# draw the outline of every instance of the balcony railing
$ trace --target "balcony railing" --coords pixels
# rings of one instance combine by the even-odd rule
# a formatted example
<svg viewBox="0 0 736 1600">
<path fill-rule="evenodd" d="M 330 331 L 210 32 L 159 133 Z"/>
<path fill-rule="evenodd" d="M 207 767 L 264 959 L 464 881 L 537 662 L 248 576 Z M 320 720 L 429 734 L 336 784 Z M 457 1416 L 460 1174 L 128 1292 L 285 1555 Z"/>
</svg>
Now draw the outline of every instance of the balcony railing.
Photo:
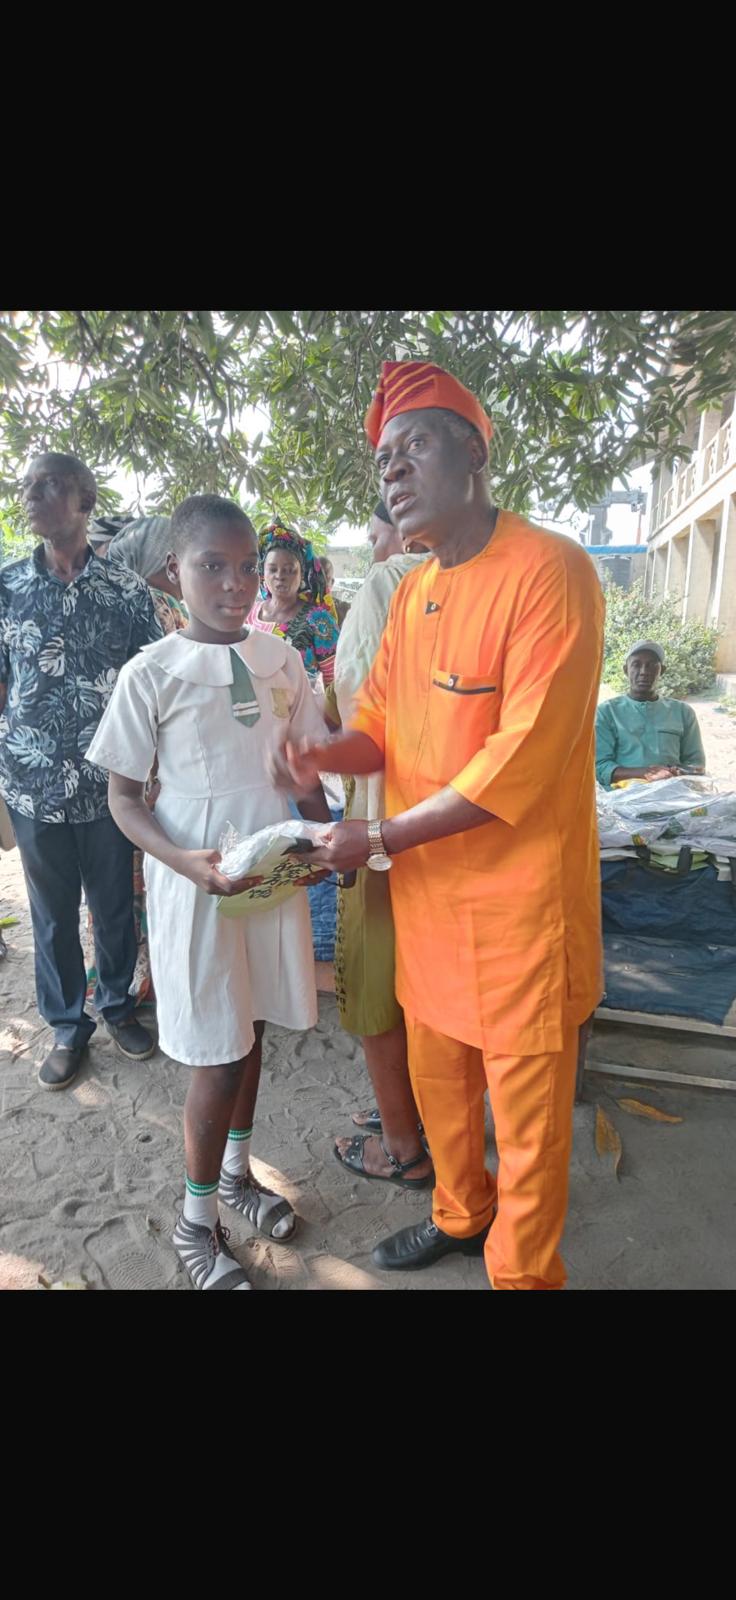
<svg viewBox="0 0 736 1600">
<path fill-rule="evenodd" d="M 703 449 L 696 453 L 688 464 L 678 472 L 655 509 L 650 533 L 656 532 L 699 494 L 723 469 L 736 460 L 736 423 L 732 415 Z"/>
</svg>

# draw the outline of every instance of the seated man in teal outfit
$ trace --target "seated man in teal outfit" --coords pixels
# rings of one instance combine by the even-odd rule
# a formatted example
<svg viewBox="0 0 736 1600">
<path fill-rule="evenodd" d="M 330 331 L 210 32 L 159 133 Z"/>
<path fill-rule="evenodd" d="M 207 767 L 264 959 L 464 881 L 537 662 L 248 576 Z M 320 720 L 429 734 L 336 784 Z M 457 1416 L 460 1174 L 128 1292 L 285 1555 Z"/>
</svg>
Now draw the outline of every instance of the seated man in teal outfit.
<svg viewBox="0 0 736 1600">
<path fill-rule="evenodd" d="M 618 782 L 634 779 L 659 780 L 687 772 L 704 773 L 705 755 L 695 712 L 682 701 L 659 697 L 658 685 L 665 668 L 664 648 L 651 640 L 640 640 L 632 646 L 625 663 L 628 693 L 606 701 L 599 706 L 596 717 L 596 773 L 598 782 L 607 788 Z"/>
</svg>

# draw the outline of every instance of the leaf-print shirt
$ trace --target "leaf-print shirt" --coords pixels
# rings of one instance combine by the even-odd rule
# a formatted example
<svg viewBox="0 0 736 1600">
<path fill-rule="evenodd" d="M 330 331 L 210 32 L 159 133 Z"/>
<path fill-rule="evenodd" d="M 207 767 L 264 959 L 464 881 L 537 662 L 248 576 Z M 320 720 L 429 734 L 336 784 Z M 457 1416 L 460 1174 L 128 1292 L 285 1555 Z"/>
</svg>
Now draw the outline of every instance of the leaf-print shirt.
<svg viewBox="0 0 736 1600">
<path fill-rule="evenodd" d="M 0 745 L 0 791 L 10 809 L 42 822 L 89 822 L 108 816 L 107 773 L 86 761 L 85 756 L 114 688 L 120 668 L 144 646 L 163 635 L 147 584 L 136 574 L 121 565 L 105 562 L 90 551 L 86 565 L 68 585 L 47 570 L 41 544 L 29 558 L 13 562 L 0 569 L 0 685 Z"/>
</svg>

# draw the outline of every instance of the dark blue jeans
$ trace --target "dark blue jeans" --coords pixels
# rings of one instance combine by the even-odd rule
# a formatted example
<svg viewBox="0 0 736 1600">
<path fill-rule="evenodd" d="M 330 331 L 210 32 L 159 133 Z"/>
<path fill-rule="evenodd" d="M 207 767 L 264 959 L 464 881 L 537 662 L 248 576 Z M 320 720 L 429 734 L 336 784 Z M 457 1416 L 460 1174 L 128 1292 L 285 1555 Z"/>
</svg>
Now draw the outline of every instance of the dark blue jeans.
<svg viewBox="0 0 736 1600">
<path fill-rule="evenodd" d="M 137 955 L 133 903 L 133 847 L 110 817 L 87 823 L 44 823 L 11 813 L 27 885 L 34 934 L 37 1001 L 39 1012 L 54 1031 L 56 1044 L 78 1049 L 88 1041 L 97 1026 L 85 1011 L 86 975 L 79 931 L 82 884 L 93 916 L 98 976 L 94 1005 L 107 1022 L 120 1023 L 133 1013 L 134 1003 L 129 993 Z"/>
</svg>

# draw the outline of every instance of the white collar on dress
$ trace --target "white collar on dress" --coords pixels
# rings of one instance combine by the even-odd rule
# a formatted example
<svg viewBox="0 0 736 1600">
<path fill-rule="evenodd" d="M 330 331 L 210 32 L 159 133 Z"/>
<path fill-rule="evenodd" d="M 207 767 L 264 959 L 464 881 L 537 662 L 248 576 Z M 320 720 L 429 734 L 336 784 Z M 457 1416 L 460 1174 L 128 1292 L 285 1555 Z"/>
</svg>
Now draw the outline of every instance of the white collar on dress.
<svg viewBox="0 0 736 1600">
<path fill-rule="evenodd" d="M 290 646 L 281 638 L 252 629 L 247 638 L 234 645 L 198 643 L 185 638 L 181 632 L 176 632 L 143 647 L 142 653 L 169 675 L 191 683 L 210 686 L 225 686 L 233 683 L 231 650 L 236 649 L 252 674 L 257 677 L 270 677 L 284 666 Z"/>
</svg>

